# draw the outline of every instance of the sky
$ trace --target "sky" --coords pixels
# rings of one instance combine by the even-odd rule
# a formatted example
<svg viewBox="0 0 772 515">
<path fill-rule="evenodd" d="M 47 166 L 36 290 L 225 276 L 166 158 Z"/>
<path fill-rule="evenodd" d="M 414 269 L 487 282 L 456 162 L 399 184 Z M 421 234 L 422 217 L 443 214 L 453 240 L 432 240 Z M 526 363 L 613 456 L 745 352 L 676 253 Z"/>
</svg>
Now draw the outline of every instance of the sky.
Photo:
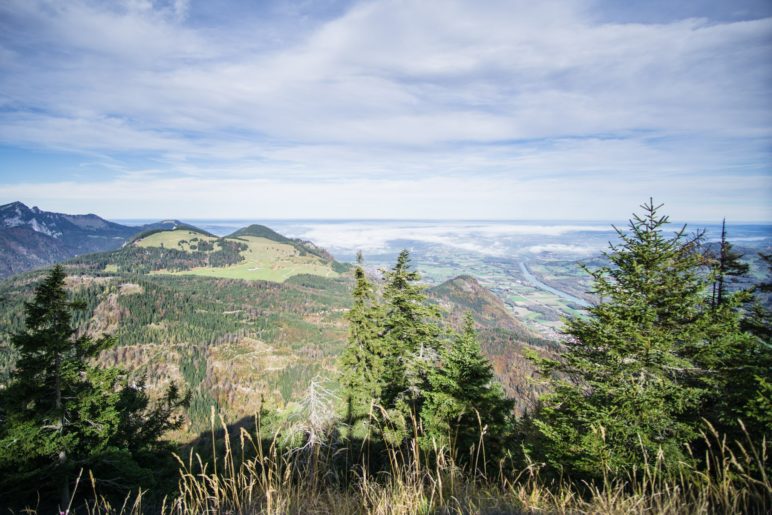
<svg viewBox="0 0 772 515">
<path fill-rule="evenodd" d="M 763 0 L 673 2 L 669 0 L 476 0 L 354 0 L 127 0 L 112 2 L 85 0 L 1 0 L 0 5 L 0 204 L 17 200 L 55 212 L 96 213 L 108 218 L 248 218 L 624 220 L 651 196 L 678 220 L 772 221 L 772 1 Z"/>
</svg>

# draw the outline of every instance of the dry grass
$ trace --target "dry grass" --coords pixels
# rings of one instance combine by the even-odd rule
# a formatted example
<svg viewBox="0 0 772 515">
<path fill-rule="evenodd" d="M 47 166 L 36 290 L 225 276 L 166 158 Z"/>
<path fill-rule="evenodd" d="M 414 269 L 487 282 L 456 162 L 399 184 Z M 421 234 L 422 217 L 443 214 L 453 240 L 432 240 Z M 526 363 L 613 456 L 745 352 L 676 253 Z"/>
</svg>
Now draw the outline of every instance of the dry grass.
<svg viewBox="0 0 772 515">
<path fill-rule="evenodd" d="M 220 456 L 215 449 L 209 459 L 192 453 L 185 459 L 179 459 L 180 475 L 177 493 L 153 508 L 143 507 L 144 492 L 129 497 L 120 507 L 98 497 L 91 478 L 94 499 L 77 511 L 96 515 L 110 513 L 133 515 L 158 512 L 171 515 L 195 513 L 232 514 L 436 514 L 492 514 L 528 513 L 585 514 L 668 514 L 769 513 L 772 508 L 772 485 L 764 472 L 769 460 L 767 441 L 729 444 L 709 426 L 704 436 L 708 449 L 706 457 L 707 468 L 700 470 L 687 467 L 678 479 L 669 478 L 662 473 L 662 464 L 658 460 L 624 480 L 609 480 L 597 485 L 560 481 L 548 482 L 540 476 L 541 465 L 533 463 L 517 474 L 500 473 L 487 477 L 480 473 L 473 478 L 462 470 L 443 449 L 437 449 L 427 462 L 426 455 L 397 448 L 387 449 L 391 469 L 376 478 L 363 473 L 354 474 L 354 480 L 339 477 L 329 463 L 341 450 L 317 440 L 317 445 L 291 448 L 281 445 L 283 436 L 277 433 L 268 439 L 269 445 L 258 445 L 265 440 L 258 421 L 256 435 L 241 429 L 235 449 L 226 429 Z"/>
</svg>

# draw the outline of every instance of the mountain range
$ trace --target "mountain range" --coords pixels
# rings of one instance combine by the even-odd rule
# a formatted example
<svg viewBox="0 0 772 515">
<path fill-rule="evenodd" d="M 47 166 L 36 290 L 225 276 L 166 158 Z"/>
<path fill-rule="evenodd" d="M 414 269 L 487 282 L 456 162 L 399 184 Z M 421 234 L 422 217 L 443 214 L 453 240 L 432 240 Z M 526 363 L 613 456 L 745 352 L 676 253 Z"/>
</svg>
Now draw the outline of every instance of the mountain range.
<svg viewBox="0 0 772 515">
<path fill-rule="evenodd" d="M 108 221 L 94 214 L 74 215 L 43 211 L 37 207 L 29 207 L 21 202 L 14 202 L 0 206 L 0 278 L 63 261 L 79 255 L 118 249 L 136 234 L 155 229 L 171 229 L 182 225 L 178 220 L 170 220 L 139 226 L 127 226 Z"/>
</svg>

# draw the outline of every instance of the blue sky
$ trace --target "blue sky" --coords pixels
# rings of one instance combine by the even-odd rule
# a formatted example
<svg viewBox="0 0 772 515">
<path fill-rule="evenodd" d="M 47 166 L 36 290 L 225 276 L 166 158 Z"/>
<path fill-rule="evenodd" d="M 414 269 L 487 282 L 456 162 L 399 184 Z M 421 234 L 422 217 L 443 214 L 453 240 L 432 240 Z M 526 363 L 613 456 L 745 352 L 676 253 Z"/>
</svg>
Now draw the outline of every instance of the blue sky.
<svg viewBox="0 0 772 515">
<path fill-rule="evenodd" d="M 280 1 L 126 0 L 120 2 L 4 0 L 0 4 L 0 203 L 17 200 L 49 210 L 97 213 L 110 218 L 259 218 L 622 219 L 650 196 L 665 203 L 672 217 L 685 220 L 771 221 L 772 212 L 772 1 L 707 1 L 485 0 Z"/>
</svg>

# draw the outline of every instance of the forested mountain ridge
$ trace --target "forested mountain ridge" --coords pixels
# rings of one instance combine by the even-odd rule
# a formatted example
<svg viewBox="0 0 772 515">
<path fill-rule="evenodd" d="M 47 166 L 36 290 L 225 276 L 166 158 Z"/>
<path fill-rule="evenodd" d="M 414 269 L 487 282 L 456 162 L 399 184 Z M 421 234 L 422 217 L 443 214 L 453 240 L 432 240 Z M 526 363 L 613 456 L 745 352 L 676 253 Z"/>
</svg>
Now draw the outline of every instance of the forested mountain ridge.
<svg viewBox="0 0 772 515">
<path fill-rule="evenodd" d="M 151 224 L 143 225 L 143 230 L 133 235 L 127 242 L 129 244 L 141 239 L 149 237 L 156 233 L 173 230 L 183 230 L 190 231 L 201 234 L 207 237 L 218 238 L 215 235 L 197 227 L 178 220 L 168 220 Z"/>
<path fill-rule="evenodd" d="M 323 248 L 319 247 L 312 242 L 296 238 L 288 238 L 265 226 L 256 224 L 253 224 L 235 231 L 227 237 L 238 239 L 250 236 L 268 239 L 277 242 L 291 245 L 298 249 L 301 253 L 309 253 L 317 256 L 325 260 L 334 261 L 333 256 Z"/>
<path fill-rule="evenodd" d="M 66 263 L 68 289 L 74 299 L 84 301 L 86 309 L 74 314 L 79 333 L 97 337 L 106 334 L 115 338 L 115 345 L 101 353 L 99 363 L 127 368 L 136 377 L 145 379 L 150 392 L 160 393 L 173 381 L 192 395 L 183 432 L 195 432 L 208 423 L 210 406 L 215 405 L 229 420 L 252 415 L 262 405 L 291 408 L 315 376 L 335 383 L 339 356 L 345 344 L 352 281 L 347 267 L 325 257 L 330 254 L 310 243 L 290 239 L 260 226 L 251 226 L 222 239 L 187 225 L 176 229 L 145 231 L 118 250 L 78 257 Z M 482 344 L 509 394 L 518 397 L 521 410 L 534 396 L 529 381 L 534 369 L 524 356 L 525 349 L 549 346 L 516 321 L 499 300 L 468 275 L 438 286 L 428 292 L 444 314 L 449 326 L 460 327 L 464 313 L 471 310 L 478 324 Z M 6 377 L 13 360 L 8 347 L 8 335 L 23 329 L 22 307 L 43 271 L 18 275 L 0 284 L 0 323 L 4 328 L 0 350 L 0 378 Z M 261 272 L 264 280 L 243 280 Z"/>
<path fill-rule="evenodd" d="M 168 220 L 136 227 L 123 225 L 108 221 L 94 214 L 74 215 L 43 211 L 36 207 L 30 208 L 19 201 L 0 206 L 0 278 L 56 263 L 84 254 L 107 251 L 119 248 L 134 235 L 151 230 L 174 228 L 182 224 L 176 220 Z"/>
<path fill-rule="evenodd" d="M 240 230 L 229 236 L 219 237 L 195 227 L 183 224 L 171 230 L 157 229 L 140 233 L 120 249 L 113 252 L 82 256 L 74 260 L 73 264 L 95 271 L 113 272 L 197 275 L 230 279 L 263 280 L 282 282 L 295 275 L 307 274 L 333 278 L 349 269 L 347 265 L 337 262 L 329 253 L 309 242 L 287 238 L 263 226 L 253 225 Z"/>
<path fill-rule="evenodd" d="M 6 228 L 27 226 L 37 232 L 42 233 L 57 239 L 63 239 L 81 232 L 96 234 L 102 237 L 125 237 L 136 232 L 136 229 L 107 221 L 94 214 L 74 215 L 42 211 L 37 207 L 30 208 L 21 202 L 14 202 L 0 207 L 0 219 Z"/>
</svg>

